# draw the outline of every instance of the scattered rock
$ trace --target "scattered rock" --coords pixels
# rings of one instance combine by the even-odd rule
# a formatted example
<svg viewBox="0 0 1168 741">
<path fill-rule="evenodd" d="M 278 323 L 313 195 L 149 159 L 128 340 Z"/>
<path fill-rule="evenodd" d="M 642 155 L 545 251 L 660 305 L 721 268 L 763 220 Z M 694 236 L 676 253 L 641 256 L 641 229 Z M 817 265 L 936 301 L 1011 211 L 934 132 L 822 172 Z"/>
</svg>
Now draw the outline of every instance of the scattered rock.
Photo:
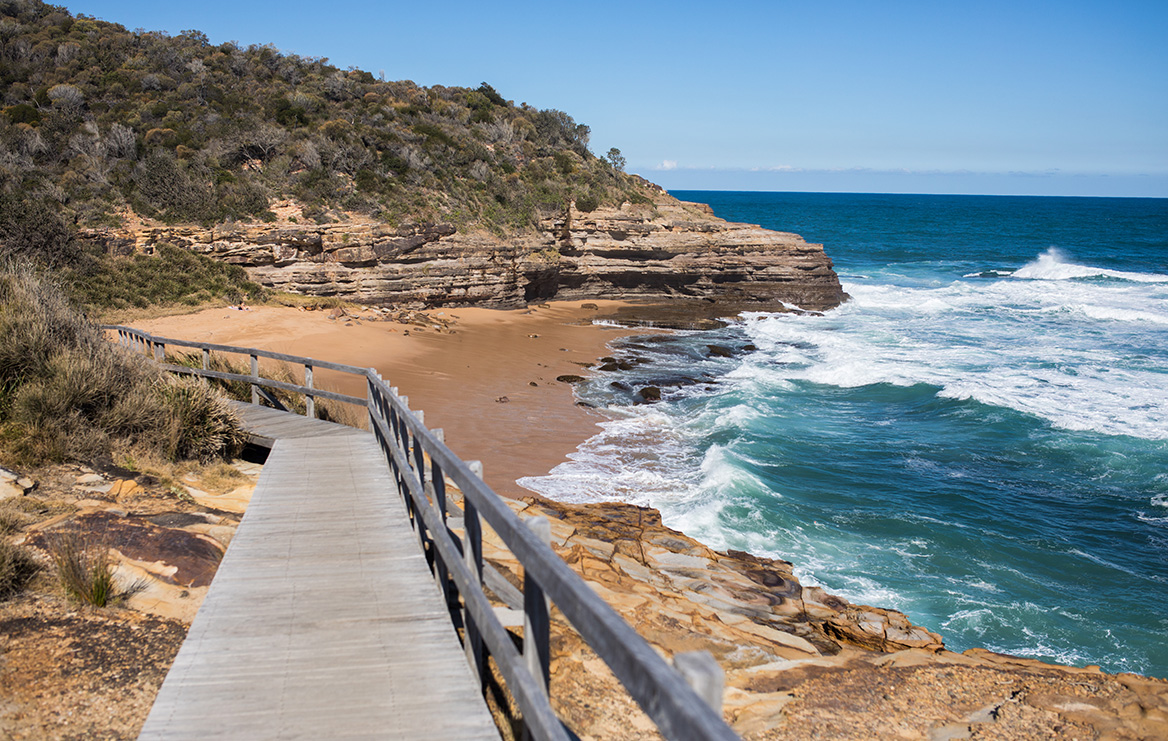
<svg viewBox="0 0 1168 741">
<path fill-rule="evenodd" d="M 500 396 L 495 399 L 496 404 L 497 403 L 506 403 L 510 402 L 510 399 L 506 396 Z"/>
<path fill-rule="evenodd" d="M 733 349 L 724 346 L 716 345 L 707 345 L 708 353 L 708 357 L 715 357 L 730 358 L 734 357 L 735 353 Z"/>
<path fill-rule="evenodd" d="M 5 468 L 0 468 L 0 500 L 15 497 L 24 496 L 36 488 L 37 484 L 33 480 L 18 473 Z"/>
<path fill-rule="evenodd" d="M 660 401 L 661 397 L 661 389 L 656 386 L 647 386 L 640 389 L 637 393 L 641 403 L 650 403 Z"/>
<path fill-rule="evenodd" d="M 556 380 L 563 383 L 574 384 L 582 382 L 586 379 L 578 375 L 566 374 L 564 375 L 557 376 Z"/>
<path fill-rule="evenodd" d="M 140 493 L 143 489 L 136 481 L 128 479 L 121 479 L 113 482 L 110 488 L 106 493 L 114 498 L 118 500 Z"/>
</svg>

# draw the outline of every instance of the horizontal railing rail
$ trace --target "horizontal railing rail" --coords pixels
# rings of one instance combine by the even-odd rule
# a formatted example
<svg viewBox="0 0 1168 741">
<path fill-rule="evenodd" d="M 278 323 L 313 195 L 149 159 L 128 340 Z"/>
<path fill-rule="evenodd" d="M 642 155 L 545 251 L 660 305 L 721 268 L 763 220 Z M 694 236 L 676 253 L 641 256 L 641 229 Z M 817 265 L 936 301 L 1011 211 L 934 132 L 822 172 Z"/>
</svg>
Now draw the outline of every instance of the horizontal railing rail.
<svg viewBox="0 0 1168 741">
<path fill-rule="evenodd" d="M 273 388 L 366 406 L 372 430 L 404 500 L 417 537 L 460 633 L 469 664 L 484 689 L 490 680 L 487 657 L 493 658 L 504 684 L 519 707 L 527 734 L 536 739 L 573 739 L 550 705 L 550 604 L 554 604 L 582 638 L 604 662 L 667 739 L 685 740 L 739 738 L 721 718 L 722 672 L 709 653 L 678 654 L 671 667 L 550 548 L 550 523 L 541 516 L 523 521 L 483 482 L 481 465 L 464 462 L 446 446 L 442 431 L 426 428 L 422 412 L 409 409 L 408 402 L 374 370 L 256 349 L 164 338 L 128 327 L 107 326 L 125 347 L 145 353 L 169 371 L 251 383 L 256 404 L 262 388 Z M 482 537 L 484 523 L 492 529 L 524 568 L 522 595 L 505 581 L 483 560 Z M 314 367 L 365 377 L 368 395 L 364 399 L 315 388 L 312 376 Z M 523 642 L 520 651 L 484 591 L 484 580 L 495 595 L 522 608 Z M 306 380 L 304 386 L 268 379 L 259 374 L 259 357 L 305 366 Z M 249 355 L 252 373 L 246 375 L 210 370 L 210 352 Z M 203 352 L 203 369 L 165 363 L 166 346 L 193 348 Z M 447 480 L 462 493 L 462 512 L 447 497 Z M 313 405 L 309 402 L 306 414 L 313 416 Z"/>
</svg>

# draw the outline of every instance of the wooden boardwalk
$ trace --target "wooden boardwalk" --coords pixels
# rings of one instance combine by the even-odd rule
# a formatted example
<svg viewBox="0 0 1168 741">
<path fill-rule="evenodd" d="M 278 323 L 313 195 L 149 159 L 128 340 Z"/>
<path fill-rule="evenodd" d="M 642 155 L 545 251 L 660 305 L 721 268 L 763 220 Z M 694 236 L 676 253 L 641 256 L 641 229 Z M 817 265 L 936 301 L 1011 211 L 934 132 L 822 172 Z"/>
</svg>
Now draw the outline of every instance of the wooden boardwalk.
<svg viewBox="0 0 1168 741">
<path fill-rule="evenodd" d="M 274 441 L 253 498 L 141 732 L 140 739 L 498 739 L 496 730 L 376 442 L 370 433 L 242 403 L 239 409 L 255 441 Z"/>
</svg>

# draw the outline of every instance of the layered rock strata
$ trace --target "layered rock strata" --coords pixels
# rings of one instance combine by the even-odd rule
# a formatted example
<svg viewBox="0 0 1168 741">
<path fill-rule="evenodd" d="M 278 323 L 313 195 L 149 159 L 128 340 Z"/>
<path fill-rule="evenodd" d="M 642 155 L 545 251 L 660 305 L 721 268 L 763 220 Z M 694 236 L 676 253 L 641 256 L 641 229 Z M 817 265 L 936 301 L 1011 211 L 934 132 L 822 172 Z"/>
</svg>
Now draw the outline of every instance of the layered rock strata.
<svg viewBox="0 0 1168 741">
<path fill-rule="evenodd" d="M 558 217 L 544 220 L 535 232 L 504 239 L 484 232 L 465 233 L 448 224 L 416 224 L 393 226 L 370 221 L 327 224 L 230 225 L 211 228 L 157 227 L 89 234 L 113 253 L 150 252 L 157 244 L 168 243 L 245 267 L 253 280 L 271 288 L 315 296 L 335 296 L 369 305 L 459 306 L 513 307 L 540 300 L 599 298 L 661 299 L 686 298 L 716 302 L 729 313 L 747 308 L 781 310 L 790 305 L 811 311 L 833 308 L 847 298 L 821 245 L 806 243 L 800 236 L 717 219 L 706 205 L 684 203 L 660 194 L 656 204 L 599 209 L 586 214 L 570 208 Z"/>
</svg>

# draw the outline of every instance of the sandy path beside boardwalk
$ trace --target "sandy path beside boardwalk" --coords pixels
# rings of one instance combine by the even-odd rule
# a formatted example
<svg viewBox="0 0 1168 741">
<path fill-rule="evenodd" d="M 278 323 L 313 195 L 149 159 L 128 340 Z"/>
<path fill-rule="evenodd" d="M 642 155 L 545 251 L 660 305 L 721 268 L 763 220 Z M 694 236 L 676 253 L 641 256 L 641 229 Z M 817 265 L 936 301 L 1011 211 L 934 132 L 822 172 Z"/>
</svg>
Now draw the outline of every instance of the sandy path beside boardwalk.
<svg viewBox="0 0 1168 741">
<path fill-rule="evenodd" d="M 520 477 L 547 473 L 593 433 L 602 417 L 576 405 L 570 385 L 554 380 L 563 374 L 583 375 L 584 366 L 609 353 L 606 344 L 630 331 L 592 325 L 598 310 L 582 308 L 581 302 L 555 302 L 524 310 L 458 309 L 427 312 L 455 322 L 453 334 L 388 322 L 331 320 L 327 311 L 301 311 L 293 308 L 262 306 L 246 311 L 214 308 L 193 314 L 137 321 L 132 325 L 161 336 L 259 348 L 377 369 L 402 394 L 408 396 L 411 408 L 424 410 L 428 427 L 445 429 L 447 444 L 464 459 L 484 461 L 487 482 L 499 493 L 512 496 L 530 493 L 514 483 Z M 318 371 L 318 384 L 364 397 L 363 382 Z M 624 305 L 619 302 L 592 301 L 604 313 Z"/>
</svg>

